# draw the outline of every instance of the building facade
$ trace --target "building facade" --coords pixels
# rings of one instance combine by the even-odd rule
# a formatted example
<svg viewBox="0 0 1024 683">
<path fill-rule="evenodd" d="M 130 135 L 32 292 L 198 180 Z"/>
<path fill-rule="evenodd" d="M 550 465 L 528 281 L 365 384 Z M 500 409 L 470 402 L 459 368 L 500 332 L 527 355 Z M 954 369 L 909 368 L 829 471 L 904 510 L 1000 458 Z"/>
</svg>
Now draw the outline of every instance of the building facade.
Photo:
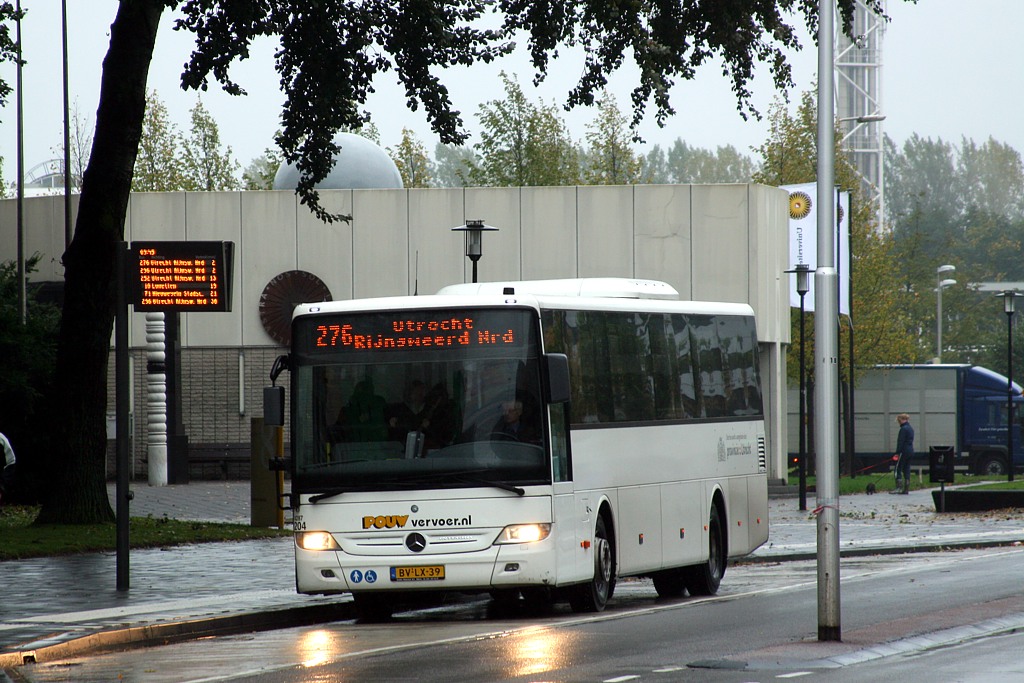
<svg viewBox="0 0 1024 683">
<path fill-rule="evenodd" d="M 448 284 L 470 281 L 471 266 L 464 253 L 463 233 L 451 229 L 476 218 L 500 229 L 485 233 L 478 269 L 480 281 L 591 277 L 632 277 L 666 281 L 685 299 L 749 303 L 756 314 L 770 453 L 770 478 L 785 479 L 785 345 L 789 343 L 788 196 L 784 190 L 753 184 L 726 185 L 659 185 L 493 188 L 321 190 L 321 202 L 330 212 L 351 217 L 328 225 L 315 218 L 290 191 L 132 193 L 125 228 L 125 241 L 222 240 L 235 242 L 231 313 L 182 313 L 179 321 L 181 422 L 191 453 L 248 453 L 251 418 L 262 416 L 262 396 L 274 358 L 285 351 L 282 335 L 291 305 L 303 299 L 339 299 L 433 293 Z M 25 253 L 44 255 L 34 281 L 60 282 L 63 276 L 59 258 L 64 249 L 63 196 L 24 200 Z M 131 312 L 133 473 L 144 478 L 147 471 L 146 313 Z M 0 205 L 0 261 L 16 259 L 17 200 L 1 200 Z M 113 362 L 109 364 L 108 415 L 114 410 Z M 224 475 L 224 463 L 211 456 L 215 471 L 194 477 Z"/>
</svg>

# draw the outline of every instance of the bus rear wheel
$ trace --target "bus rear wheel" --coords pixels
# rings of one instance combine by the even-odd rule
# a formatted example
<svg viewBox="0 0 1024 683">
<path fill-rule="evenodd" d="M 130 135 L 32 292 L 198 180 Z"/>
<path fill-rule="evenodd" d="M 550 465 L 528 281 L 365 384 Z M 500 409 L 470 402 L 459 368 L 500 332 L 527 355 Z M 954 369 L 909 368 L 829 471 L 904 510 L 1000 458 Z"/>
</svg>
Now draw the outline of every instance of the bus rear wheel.
<svg viewBox="0 0 1024 683">
<path fill-rule="evenodd" d="M 615 578 L 615 564 L 614 541 L 607 529 L 604 517 L 598 516 L 595 530 L 593 547 L 594 551 L 594 576 L 589 582 L 571 587 L 569 598 L 571 608 L 576 612 L 599 612 L 604 609 L 614 590 Z"/>
<path fill-rule="evenodd" d="M 686 588 L 692 596 L 700 596 L 713 595 L 717 592 L 726 569 L 726 553 L 722 526 L 717 505 L 712 505 L 709 520 L 709 551 L 708 560 L 702 564 L 684 568 Z"/>
</svg>

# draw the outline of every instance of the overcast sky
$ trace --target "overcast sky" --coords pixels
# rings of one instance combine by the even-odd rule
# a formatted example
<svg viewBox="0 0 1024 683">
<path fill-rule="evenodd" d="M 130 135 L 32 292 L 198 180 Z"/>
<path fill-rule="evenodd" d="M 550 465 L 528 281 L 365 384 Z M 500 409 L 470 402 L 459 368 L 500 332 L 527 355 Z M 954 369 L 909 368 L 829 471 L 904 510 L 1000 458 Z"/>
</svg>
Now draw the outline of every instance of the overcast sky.
<svg viewBox="0 0 1024 683">
<path fill-rule="evenodd" d="M 1020 123 L 1024 62 L 1017 37 L 1024 22 L 1024 2 L 1017 0 L 922 0 L 916 5 L 901 0 L 888 0 L 889 23 L 884 37 L 882 87 L 883 131 L 900 144 L 912 133 L 958 143 L 963 135 L 980 143 L 990 136 L 1024 153 L 1024 126 Z M 21 0 L 28 14 L 22 25 L 24 45 L 24 143 L 26 171 L 61 154 L 62 122 L 60 0 Z M 648 143 L 666 146 L 679 137 L 692 146 L 712 149 L 729 143 L 746 154 L 765 140 L 767 121 L 744 120 L 737 114 L 734 97 L 717 64 L 709 64 L 695 81 L 681 82 L 673 90 L 673 104 L 678 113 L 661 130 L 650 120 L 640 131 Z M 273 44 L 259 45 L 253 58 L 236 67 L 233 74 L 250 95 L 236 99 L 213 88 L 201 97 L 219 125 L 223 143 L 230 146 L 243 168 L 272 144 L 283 98 L 278 89 L 272 58 Z M 90 126 L 94 126 L 101 70 L 117 5 L 113 0 L 68 0 L 70 100 Z M 474 132 L 479 104 L 504 96 L 497 74 L 502 69 L 517 75 L 528 96 L 561 103 L 580 69 L 567 58 L 557 62 L 540 91 L 530 85 L 531 73 L 525 59 L 512 59 L 496 65 L 482 65 L 445 74 L 456 108 L 462 111 L 470 133 Z M 199 96 L 179 89 L 179 75 L 191 45 L 189 35 L 171 30 L 172 15 L 166 13 L 159 33 L 149 81 L 183 133 L 189 132 L 189 112 Z M 405 126 L 413 130 L 432 152 L 437 140 L 421 113 L 407 110 L 401 89 L 393 84 L 393 74 L 384 74 L 368 107 L 380 132 L 383 146 L 396 145 Z M 9 105 L 0 112 L 0 154 L 4 159 L 4 180 L 12 181 L 16 166 L 16 115 L 13 94 Z M 796 86 L 790 101 L 797 102 L 800 92 L 813 89 L 818 56 L 811 41 L 804 39 L 805 49 L 792 57 Z M 765 69 L 753 84 L 754 104 L 765 114 L 776 93 Z M 584 109 L 565 114 L 573 139 L 582 140 L 595 112 Z M 611 79 L 621 109 L 628 110 L 629 73 Z M 0 76 L 14 86 L 15 68 L 4 64 Z"/>
</svg>

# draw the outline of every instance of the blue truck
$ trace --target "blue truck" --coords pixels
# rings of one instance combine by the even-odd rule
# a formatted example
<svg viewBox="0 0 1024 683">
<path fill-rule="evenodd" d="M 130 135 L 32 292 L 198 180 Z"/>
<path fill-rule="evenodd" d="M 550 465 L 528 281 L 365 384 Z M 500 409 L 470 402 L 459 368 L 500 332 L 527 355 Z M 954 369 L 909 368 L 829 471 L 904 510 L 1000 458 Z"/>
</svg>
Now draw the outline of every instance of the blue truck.
<svg viewBox="0 0 1024 683">
<path fill-rule="evenodd" d="M 1008 381 L 1006 377 L 986 368 L 969 364 L 878 365 L 862 374 L 855 388 L 854 399 L 854 442 L 857 468 L 864 472 L 878 472 L 895 452 L 897 431 L 896 415 L 906 412 L 915 431 L 915 468 L 928 466 L 930 447 L 953 447 L 956 470 L 974 473 L 1005 474 L 1009 468 L 1007 423 Z M 1013 417 L 1012 421 L 1013 466 L 1017 472 L 1024 467 L 1024 436 L 1021 429 L 1023 395 L 1021 386 L 1014 381 L 1012 387 Z M 789 393 L 788 449 L 793 456 L 798 448 L 798 394 L 792 389 Z M 845 436 L 841 436 L 842 457 L 846 454 Z"/>
</svg>

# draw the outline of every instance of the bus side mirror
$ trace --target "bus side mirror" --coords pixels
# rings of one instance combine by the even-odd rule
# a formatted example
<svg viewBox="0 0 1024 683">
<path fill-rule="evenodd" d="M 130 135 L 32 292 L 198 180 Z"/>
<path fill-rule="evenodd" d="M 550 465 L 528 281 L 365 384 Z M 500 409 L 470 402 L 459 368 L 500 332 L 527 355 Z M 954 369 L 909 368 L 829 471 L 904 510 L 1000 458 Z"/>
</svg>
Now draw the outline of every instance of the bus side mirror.
<svg viewBox="0 0 1024 683">
<path fill-rule="evenodd" d="M 283 386 L 264 387 L 263 394 L 264 426 L 284 426 L 285 390 Z"/>
<path fill-rule="evenodd" d="M 543 355 L 544 369 L 544 389 L 546 402 L 551 404 L 564 403 L 568 402 L 570 398 L 570 385 L 568 359 L 565 354 L 552 353 Z"/>
</svg>

